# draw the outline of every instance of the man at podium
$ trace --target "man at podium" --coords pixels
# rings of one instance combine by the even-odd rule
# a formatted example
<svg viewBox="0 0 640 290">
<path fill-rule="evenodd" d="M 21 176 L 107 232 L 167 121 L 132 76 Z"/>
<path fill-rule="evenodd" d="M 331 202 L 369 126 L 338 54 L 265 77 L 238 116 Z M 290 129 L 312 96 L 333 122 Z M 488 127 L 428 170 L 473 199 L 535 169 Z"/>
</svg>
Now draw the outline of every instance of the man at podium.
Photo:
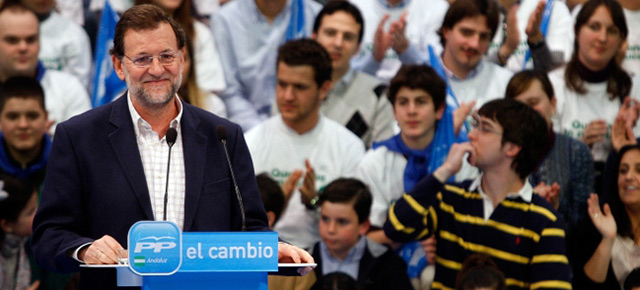
<svg viewBox="0 0 640 290">
<path fill-rule="evenodd" d="M 126 81 L 129 91 L 113 102 L 59 124 L 56 131 L 43 188 L 41 204 L 34 221 L 33 251 L 38 262 L 45 267 L 57 271 L 76 271 L 81 263 L 92 264 L 115 264 L 126 242 L 129 228 L 136 222 L 142 220 L 166 220 L 175 222 L 182 231 L 238 231 L 245 227 L 251 231 L 268 231 L 267 220 L 257 189 L 252 162 L 240 126 L 182 102 L 176 93 L 181 83 L 181 71 L 184 64 L 185 33 L 174 20 L 155 6 L 139 5 L 126 11 L 116 26 L 114 45 L 111 51 L 114 68 L 119 78 Z M 82 268 L 78 287 L 94 289 L 116 287 L 115 272 L 103 269 L 93 270 Z M 307 252 L 285 243 L 279 243 L 279 260 L 283 262 L 314 262 Z M 223 145 L 219 139 L 225 138 L 231 163 L 237 174 L 237 186 L 244 202 L 244 211 L 236 195 L 235 183 L 228 165 Z"/>
</svg>

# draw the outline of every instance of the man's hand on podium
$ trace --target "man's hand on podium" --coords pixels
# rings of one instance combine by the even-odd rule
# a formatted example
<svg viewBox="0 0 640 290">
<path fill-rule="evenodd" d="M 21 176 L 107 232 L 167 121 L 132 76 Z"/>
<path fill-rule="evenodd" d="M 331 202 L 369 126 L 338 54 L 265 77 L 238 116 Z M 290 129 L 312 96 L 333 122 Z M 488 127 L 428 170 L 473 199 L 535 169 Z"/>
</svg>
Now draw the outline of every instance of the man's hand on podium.
<svg viewBox="0 0 640 290">
<path fill-rule="evenodd" d="M 124 253 L 123 248 L 115 239 L 108 235 L 106 235 L 101 238 L 95 241 L 90 245 L 81 249 L 78 253 L 78 258 L 83 261 L 87 264 L 118 264 L 119 258 L 118 253 Z"/>
<path fill-rule="evenodd" d="M 306 251 L 293 245 L 282 242 L 278 242 L 278 263 L 314 263 L 313 257 Z M 299 268 L 298 272 L 301 276 L 306 275 L 314 269 L 310 267 Z"/>
</svg>

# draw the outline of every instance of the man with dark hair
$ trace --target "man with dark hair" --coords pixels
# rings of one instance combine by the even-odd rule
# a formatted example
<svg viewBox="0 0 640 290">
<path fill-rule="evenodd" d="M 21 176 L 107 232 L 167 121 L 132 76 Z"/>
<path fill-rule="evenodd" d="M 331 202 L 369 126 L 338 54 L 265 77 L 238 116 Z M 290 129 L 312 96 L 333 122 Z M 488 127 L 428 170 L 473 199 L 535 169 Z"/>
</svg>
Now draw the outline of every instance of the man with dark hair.
<svg viewBox="0 0 640 290">
<path fill-rule="evenodd" d="M 548 127 L 542 116 L 526 105 L 512 100 L 500 99 L 486 103 L 474 117 L 474 128 L 469 134 L 470 142 L 453 145 L 445 162 L 389 208 L 389 216 L 384 226 L 385 234 L 394 241 L 407 241 L 435 235 L 437 240 L 436 274 L 433 288 L 454 288 L 456 275 L 466 257 L 475 253 L 489 254 L 505 275 L 508 286 L 515 289 L 535 289 L 539 288 L 570 289 L 570 269 L 565 252 L 565 234 L 561 217 L 546 200 L 532 192 L 532 187 L 526 179 L 545 155 L 548 138 Z M 468 153 L 468 161 L 483 172 L 478 178 L 460 183 L 445 183 L 447 179 L 460 170 L 463 160 Z"/>
<path fill-rule="evenodd" d="M 496 31 L 499 20 L 499 15 L 497 4 L 492 0 L 460 0 L 453 3 L 447 12 L 439 32 L 442 45 L 444 49 L 440 58 L 432 54 L 429 62 L 434 69 L 439 70 L 442 75 L 446 75 L 446 80 L 450 88 L 449 103 L 453 104 L 474 102 L 477 109 L 490 100 L 502 97 L 512 72 L 493 63 L 482 60 Z"/>
<path fill-rule="evenodd" d="M 246 134 L 247 142 L 254 164 L 256 172 L 266 172 L 279 183 L 294 184 L 284 193 L 287 205 L 281 218 L 274 227 L 280 234 L 283 239 L 303 248 L 310 248 L 319 240 L 315 207 L 319 191 L 334 179 L 352 174 L 364 153 L 363 142 L 343 126 L 323 116 L 320 112 L 320 105 L 325 98 L 331 85 L 332 66 L 330 56 L 323 47 L 313 40 L 302 39 L 285 43 L 278 49 L 276 100 L 280 113 L 257 126 Z M 303 183 L 295 190 L 300 178 Z"/>
<path fill-rule="evenodd" d="M 367 74 L 353 70 L 350 65 L 351 59 L 358 51 L 362 37 L 364 23 L 361 14 L 357 7 L 347 1 L 333 1 L 326 4 L 316 18 L 312 38 L 322 45 L 329 53 L 331 57 L 333 70 L 331 81 L 333 88 L 321 107 L 321 111 L 329 118 L 343 125 L 363 140 L 366 146 L 370 147 L 374 141 L 380 141 L 393 136 L 393 120 L 391 107 L 389 103 L 383 96 L 384 86 L 381 81 Z"/>
<path fill-rule="evenodd" d="M 367 238 L 365 234 L 369 228 L 369 212 L 371 207 L 372 197 L 366 185 L 357 179 L 349 178 L 339 178 L 330 183 L 325 189 L 318 202 L 320 209 L 320 217 L 319 230 L 322 241 L 315 244 L 313 251 L 314 260 L 319 264 L 314 271 L 321 284 L 324 276 L 337 272 L 345 273 L 357 281 L 361 289 L 413 289 L 406 273 L 406 264 L 391 249 Z"/>
<path fill-rule="evenodd" d="M 59 71 L 46 69 L 38 60 L 38 53 L 40 49 L 39 34 L 39 20 L 33 12 L 20 4 L 5 2 L 0 8 L 0 84 L 13 76 L 26 76 L 38 79 L 45 93 L 46 106 L 51 124 L 64 121 L 91 108 L 89 97 L 85 88 L 78 78 L 68 73 Z M 49 129 L 52 133 L 55 129 L 55 124 Z"/>
<path fill-rule="evenodd" d="M 44 178 L 45 168 L 51 147 L 51 140 L 47 132 L 47 112 L 45 108 L 44 93 L 38 81 L 30 77 L 16 76 L 8 79 L 0 89 L 0 172 L 18 178 L 29 181 L 36 186 L 41 185 Z"/>
<path fill-rule="evenodd" d="M 184 64 L 184 32 L 173 19 L 154 5 L 139 5 L 126 11 L 117 25 L 112 60 L 118 77 L 127 82 L 128 92 L 115 101 L 60 124 L 55 136 L 42 194 L 42 202 L 34 221 L 33 249 L 38 262 L 46 268 L 61 271 L 76 271 L 80 264 L 116 264 L 127 239 L 128 228 L 140 220 L 166 220 L 174 222 L 183 231 L 239 231 L 243 226 L 243 219 L 226 161 L 223 146 L 216 136 L 218 126 L 227 128 L 227 143 L 236 175 L 246 214 L 246 229 L 252 231 L 268 230 L 266 215 L 259 197 L 250 157 L 239 126 L 181 101 L 176 93 L 181 83 L 181 70 Z M 116 288 L 115 271 L 81 268 L 79 288 Z M 284 260 L 312 262 L 312 258 L 305 252 L 291 245 L 279 243 L 279 256 Z M 175 131 L 175 143 L 168 140 L 168 131 Z"/>
</svg>

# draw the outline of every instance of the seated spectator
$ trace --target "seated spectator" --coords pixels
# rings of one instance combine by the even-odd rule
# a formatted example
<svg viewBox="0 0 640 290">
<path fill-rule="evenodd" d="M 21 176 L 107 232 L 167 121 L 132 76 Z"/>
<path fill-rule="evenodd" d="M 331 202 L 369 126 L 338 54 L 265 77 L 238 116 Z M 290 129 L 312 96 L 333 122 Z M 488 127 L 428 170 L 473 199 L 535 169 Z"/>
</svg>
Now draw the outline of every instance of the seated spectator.
<svg viewBox="0 0 640 290">
<path fill-rule="evenodd" d="M 484 254 L 473 254 L 465 260 L 459 273 L 456 280 L 456 289 L 461 290 L 506 290 L 507 288 L 504 275 L 497 267 L 497 266 L 489 256 Z"/>
<path fill-rule="evenodd" d="M 584 266 L 584 273 L 591 283 L 587 283 L 589 289 L 620 289 L 628 275 L 636 268 L 640 267 L 640 186 L 640 147 L 636 145 L 622 147 L 619 154 L 617 183 L 609 196 L 609 203 L 604 205 L 601 210 L 598 195 L 592 194 L 588 201 L 588 210 L 592 223 L 601 235 L 601 240 Z"/>
<path fill-rule="evenodd" d="M 269 225 L 270 229 L 279 220 L 285 204 L 284 194 L 281 188 L 276 181 L 270 178 L 267 173 L 262 173 L 258 175 L 257 174 L 256 179 L 261 198 L 266 211 Z"/>
<path fill-rule="evenodd" d="M 49 131 L 52 133 L 55 129 L 55 123 L 64 121 L 91 108 L 90 101 L 86 89 L 76 77 L 68 73 L 44 68 L 37 58 L 40 45 L 38 19 L 34 13 L 20 4 L 12 4 L 4 3 L 0 9 L 0 84 L 5 82 L 9 78 L 13 76 L 26 76 L 36 78 L 40 83 L 45 93 L 45 102 L 49 120 L 53 124 Z"/>
<path fill-rule="evenodd" d="M 625 280 L 624 286 L 623 290 L 640 290 L 640 268 L 636 268 L 629 274 Z"/>
<path fill-rule="evenodd" d="M 285 205 L 284 193 L 276 181 L 269 177 L 268 173 L 260 173 L 256 178 L 258 188 L 268 219 L 269 228 L 273 228 L 273 226 L 279 219 Z M 292 290 L 308 290 L 316 281 L 315 273 L 310 273 L 303 276 L 291 276 L 269 275 L 268 278 L 268 287 L 272 290 L 283 290 L 287 289 Z"/>
<path fill-rule="evenodd" d="M 356 176 L 369 186 L 374 197 L 370 215 L 371 229 L 367 237 L 379 243 L 391 245 L 392 243 L 381 230 L 386 220 L 389 205 L 401 197 L 404 192 L 409 192 L 417 182 L 437 168 L 444 161 L 452 142 L 467 140 L 463 138 L 455 138 L 452 120 L 443 118 L 445 111 L 446 85 L 433 69 L 423 65 L 402 66 L 398 73 L 391 81 L 387 95 L 393 107 L 393 112 L 401 132 L 395 136 L 385 141 L 374 143 L 373 149 L 367 152 L 357 169 Z M 418 278 L 426 263 L 423 252 L 417 242 L 404 247 L 403 251 L 408 263 L 409 277 Z M 462 180 L 475 176 L 476 172 L 471 167 L 466 167 L 456 178 Z"/>
<path fill-rule="evenodd" d="M 596 191 L 601 192 L 600 177 L 603 170 L 604 163 L 612 147 L 610 136 L 610 128 L 617 115 L 624 116 L 627 123 L 634 124 L 638 115 L 638 102 L 629 102 L 626 98 L 640 99 L 640 87 L 637 80 L 633 80 L 620 66 L 616 60 L 616 56 L 628 33 L 622 8 L 615 0 L 591 0 L 585 3 L 578 16 L 574 28 L 575 38 L 575 50 L 568 65 L 550 72 L 549 77 L 557 97 L 557 110 L 553 120 L 554 131 L 583 141 L 590 149 L 595 163 L 596 177 Z M 634 126 L 636 136 L 640 131 L 640 126 Z"/>
<path fill-rule="evenodd" d="M 44 179 L 45 169 L 52 143 L 47 130 L 47 113 L 45 109 L 44 93 L 39 83 L 34 78 L 17 76 L 10 78 L 6 81 L 0 90 L 0 172 L 13 177 L 29 181 L 36 186 L 40 186 Z"/>
<path fill-rule="evenodd" d="M 318 3 L 312 0 L 234 0 L 225 5 L 214 15 L 211 26 L 220 55 L 223 67 L 227 89 L 219 95 L 225 103 L 229 117 L 233 121 L 241 125 L 245 132 L 266 119 L 270 113 L 276 90 L 276 56 L 279 46 L 287 41 L 310 36 L 312 30 L 313 20 L 321 7 Z"/>
<path fill-rule="evenodd" d="M 346 1 L 331 1 L 325 5 L 316 18 L 313 31 L 312 38 L 322 45 L 329 53 L 332 59 L 332 80 L 333 88 L 321 107 L 322 113 L 329 118 L 344 125 L 352 132 L 362 139 L 368 149 L 374 141 L 381 141 L 393 136 L 393 120 L 391 107 L 387 99 L 383 97 L 384 85 L 380 80 L 367 74 L 353 70 L 350 64 L 351 59 L 357 52 L 361 44 L 364 23 L 358 8 Z"/>
<path fill-rule="evenodd" d="M 209 93 L 221 93 L 226 87 L 225 80 L 221 62 L 211 30 L 204 24 L 192 17 L 192 0 L 167 1 L 157 0 L 135 0 L 134 5 L 149 4 L 157 5 L 174 18 L 182 27 L 186 32 L 188 41 L 191 46 L 191 54 L 195 69 L 195 76 L 198 87 L 202 90 Z"/>
<path fill-rule="evenodd" d="M 323 116 L 320 112 L 320 106 L 329 91 L 332 67 L 329 55 L 323 47 L 313 40 L 301 39 L 286 43 L 278 49 L 276 99 L 280 114 L 275 115 L 246 133 L 246 139 L 256 173 L 267 172 L 269 176 L 288 188 L 284 193 L 287 205 L 281 218 L 274 227 L 282 239 L 303 248 L 311 248 L 319 239 L 317 228 L 318 218 L 315 208 L 319 193 L 333 180 L 340 177 L 352 175 L 364 153 L 364 145 L 360 139 L 343 126 Z"/>
<path fill-rule="evenodd" d="M 436 275 L 432 288 L 453 288 L 458 271 L 462 268 L 462 263 L 470 254 L 481 253 L 489 255 L 505 275 L 508 287 L 515 289 L 545 288 L 571 289 L 570 277 L 571 272 L 565 252 L 564 224 L 560 215 L 541 197 L 534 194 L 527 178 L 546 154 L 546 145 L 548 141 L 548 125 L 542 116 L 526 105 L 513 100 L 499 99 L 486 103 L 474 117 L 474 128 L 468 135 L 470 142 L 454 144 L 443 164 L 390 207 L 388 218 L 384 226 L 385 234 L 393 240 L 402 242 L 427 238 L 433 235 L 437 238 Z M 469 162 L 483 172 L 478 178 L 460 183 L 451 183 L 446 181 L 459 171 L 467 153 Z"/>
<path fill-rule="evenodd" d="M 192 60 L 193 50 L 192 43 L 188 41 L 185 44 L 184 57 L 184 65 L 182 68 L 182 83 L 177 95 L 186 102 L 209 111 L 217 115 L 225 118 L 227 117 L 226 108 L 223 101 L 218 96 L 213 93 L 201 90 L 197 83 L 196 68 L 197 64 Z"/>
<path fill-rule="evenodd" d="M 572 29 L 573 19 L 564 1 L 526 0 L 519 1 L 511 0 L 500 0 L 496 2 L 501 6 L 501 23 L 497 33 L 493 38 L 489 52 L 489 58 L 512 71 L 516 72 L 525 68 L 548 71 L 561 65 L 568 61 L 571 55 L 574 35 Z"/>
<path fill-rule="evenodd" d="M 37 15 L 40 22 L 40 29 L 39 33 L 40 49 L 38 57 L 46 69 L 63 71 L 74 75 L 82 84 L 88 91 L 91 74 L 92 59 L 91 50 L 91 44 L 87 32 L 78 24 L 62 15 L 54 9 L 56 4 L 56 1 L 24 0 L 7 0 L 4 2 L 19 2 Z"/>
<path fill-rule="evenodd" d="M 479 108 L 488 101 L 502 96 L 507 84 L 513 73 L 491 62 L 482 60 L 496 31 L 499 20 L 499 15 L 497 4 L 492 0 L 456 0 L 450 7 L 446 14 L 439 32 L 444 50 L 440 57 L 434 54 L 430 56 L 429 63 L 445 80 L 449 86 L 447 103 L 457 108 L 460 104 L 475 102 L 475 108 Z"/>
<path fill-rule="evenodd" d="M 581 222 L 586 221 L 586 202 L 590 193 L 594 192 L 594 178 L 593 161 L 588 147 L 583 143 L 566 135 L 553 133 L 551 119 L 556 109 L 556 101 L 552 86 L 547 76 L 543 71 L 535 70 L 525 70 L 514 75 L 507 87 L 505 98 L 520 101 L 530 106 L 544 117 L 547 122 L 551 136 L 550 141 L 546 146 L 551 148 L 542 162 L 529 177 L 529 182 L 535 186 L 533 191 L 546 198 L 562 216 L 567 226 L 566 230 L 573 229 Z"/>
<path fill-rule="evenodd" d="M 362 44 L 359 48 L 359 52 L 353 62 L 355 68 L 384 80 L 388 81 L 395 76 L 401 65 L 416 64 L 424 63 L 428 58 L 428 45 L 434 46 L 437 52 L 441 52 L 440 37 L 437 32 L 449 7 L 449 3 L 445 0 L 422 1 L 400 0 L 350 0 L 361 11 L 364 19 L 364 31 Z"/>
<path fill-rule="evenodd" d="M 368 230 L 370 225 L 368 219 L 372 198 L 367 186 L 356 179 L 339 178 L 333 181 L 325 189 L 318 202 L 320 209 L 320 217 L 319 230 L 322 241 L 315 244 L 312 254 L 318 266 L 314 270 L 317 277 L 321 282 L 325 275 L 336 272 L 343 272 L 356 280 L 361 289 L 413 289 L 406 273 L 406 264 L 391 249 L 366 238 L 365 234 Z"/>
<path fill-rule="evenodd" d="M 0 289 L 37 289 L 41 283 L 38 279 L 34 281 L 32 273 L 32 266 L 29 261 L 27 245 L 27 240 L 32 234 L 32 223 L 37 207 L 37 192 L 34 187 L 30 186 L 27 182 L 4 177 L 0 181 L 0 230 Z"/>
</svg>

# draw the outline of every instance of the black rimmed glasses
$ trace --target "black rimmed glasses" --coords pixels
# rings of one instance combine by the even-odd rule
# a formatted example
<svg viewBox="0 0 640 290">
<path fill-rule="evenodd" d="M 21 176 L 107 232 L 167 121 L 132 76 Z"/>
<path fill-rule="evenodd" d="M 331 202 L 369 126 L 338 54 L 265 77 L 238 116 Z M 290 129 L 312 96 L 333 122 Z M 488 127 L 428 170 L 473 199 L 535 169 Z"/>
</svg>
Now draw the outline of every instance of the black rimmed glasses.
<svg viewBox="0 0 640 290">
<path fill-rule="evenodd" d="M 478 129 L 482 134 L 492 133 L 500 135 L 504 134 L 503 133 L 495 129 L 490 127 L 490 126 L 487 122 L 483 122 L 480 116 L 476 111 L 476 112 L 471 113 L 472 119 L 471 125 L 473 129 Z"/>
</svg>

